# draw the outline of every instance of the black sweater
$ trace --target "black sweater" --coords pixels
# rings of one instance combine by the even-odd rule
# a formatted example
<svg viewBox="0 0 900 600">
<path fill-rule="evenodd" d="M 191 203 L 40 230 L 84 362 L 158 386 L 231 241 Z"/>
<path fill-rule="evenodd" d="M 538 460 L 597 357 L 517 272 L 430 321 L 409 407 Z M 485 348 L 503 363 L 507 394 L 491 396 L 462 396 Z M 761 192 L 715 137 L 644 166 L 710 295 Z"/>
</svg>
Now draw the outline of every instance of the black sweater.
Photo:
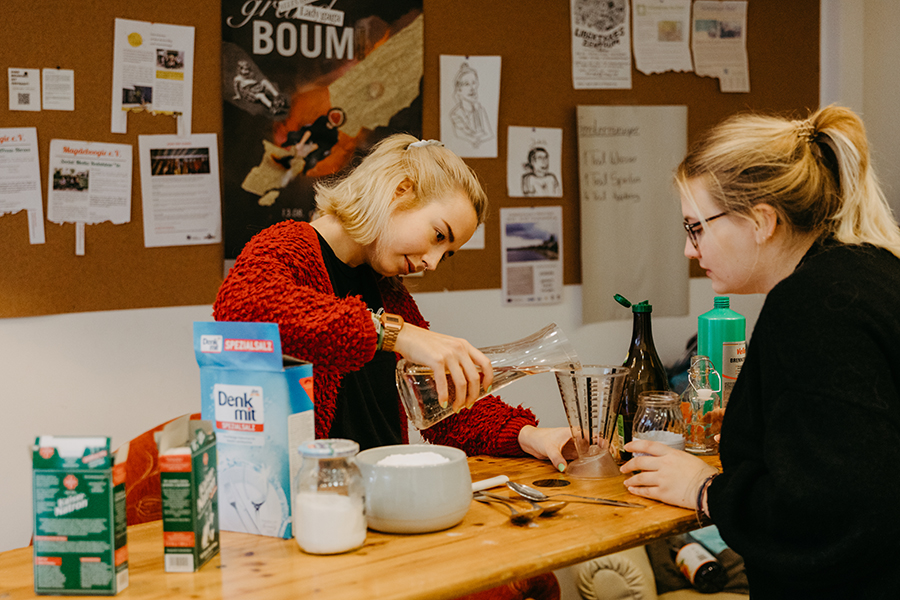
<svg viewBox="0 0 900 600">
<path fill-rule="evenodd" d="M 900 582 L 894 573 L 900 562 L 900 260 L 881 248 L 816 244 L 793 273 L 769 292 L 754 329 L 745 361 L 725 413 L 720 450 L 723 472 L 709 487 L 710 513 L 726 542 L 745 559 L 752 598 L 900 598 Z"/>
</svg>

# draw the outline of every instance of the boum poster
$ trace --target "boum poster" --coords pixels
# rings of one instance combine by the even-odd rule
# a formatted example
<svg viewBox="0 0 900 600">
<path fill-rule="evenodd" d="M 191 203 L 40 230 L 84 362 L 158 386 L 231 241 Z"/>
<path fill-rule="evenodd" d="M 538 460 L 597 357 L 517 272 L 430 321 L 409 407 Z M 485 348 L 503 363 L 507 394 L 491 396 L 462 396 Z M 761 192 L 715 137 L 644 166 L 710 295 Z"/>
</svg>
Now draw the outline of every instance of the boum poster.
<svg viewBox="0 0 900 600">
<path fill-rule="evenodd" d="M 288 219 L 310 221 L 314 211 L 314 185 L 320 178 L 338 175 L 379 140 L 395 132 L 406 132 L 421 137 L 422 109 L 421 91 L 424 57 L 422 0 L 222 0 L 222 87 L 224 126 L 223 145 L 223 234 L 226 260 L 235 258 L 253 235 L 272 224 Z"/>
</svg>

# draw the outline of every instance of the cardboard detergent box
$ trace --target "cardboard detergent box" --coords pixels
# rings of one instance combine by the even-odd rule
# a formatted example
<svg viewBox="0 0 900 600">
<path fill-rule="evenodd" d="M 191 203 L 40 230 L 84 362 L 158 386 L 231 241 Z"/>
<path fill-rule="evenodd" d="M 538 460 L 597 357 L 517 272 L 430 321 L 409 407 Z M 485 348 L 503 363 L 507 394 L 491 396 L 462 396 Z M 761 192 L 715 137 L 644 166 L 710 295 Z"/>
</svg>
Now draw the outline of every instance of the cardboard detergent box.
<svg viewBox="0 0 900 600">
<path fill-rule="evenodd" d="M 127 448 L 115 457 L 110 451 L 110 437 L 39 436 L 36 440 L 33 456 L 34 558 L 34 586 L 36 594 L 67 595 L 114 595 L 128 587 L 128 559 L 126 513 L 125 466 Z"/>
<path fill-rule="evenodd" d="M 159 457 L 165 563 L 165 572 L 194 572 L 219 553 L 219 540 L 216 438 L 210 421 L 190 420 L 188 414 L 169 423 L 156 435 Z"/>
<path fill-rule="evenodd" d="M 201 417 L 212 422 L 217 441 L 220 528 L 224 530 L 287 538 L 292 537 L 291 516 L 291 474 L 298 471 L 300 460 L 297 449 L 301 443 L 315 438 L 313 403 L 313 365 L 282 355 L 278 325 L 273 323 L 213 322 L 194 322 L 194 347 L 201 378 Z"/>
</svg>

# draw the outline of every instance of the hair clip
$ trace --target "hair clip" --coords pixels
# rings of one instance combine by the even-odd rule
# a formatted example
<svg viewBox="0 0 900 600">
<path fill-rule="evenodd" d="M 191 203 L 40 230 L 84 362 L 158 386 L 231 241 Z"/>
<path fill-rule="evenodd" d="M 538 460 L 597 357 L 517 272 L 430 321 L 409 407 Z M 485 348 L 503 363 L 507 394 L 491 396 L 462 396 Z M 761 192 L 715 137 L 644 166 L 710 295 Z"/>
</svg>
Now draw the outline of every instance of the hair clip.
<svg viewBox="0 0 900 600">
<path fill-rule="evenodd" d="M 409 144 L 407 148 L 420 148 L 435 145 L 442 147 L 445 145 L 441 142 L 433 139 L 423 140 L 414 142 Z"/>
</svg>

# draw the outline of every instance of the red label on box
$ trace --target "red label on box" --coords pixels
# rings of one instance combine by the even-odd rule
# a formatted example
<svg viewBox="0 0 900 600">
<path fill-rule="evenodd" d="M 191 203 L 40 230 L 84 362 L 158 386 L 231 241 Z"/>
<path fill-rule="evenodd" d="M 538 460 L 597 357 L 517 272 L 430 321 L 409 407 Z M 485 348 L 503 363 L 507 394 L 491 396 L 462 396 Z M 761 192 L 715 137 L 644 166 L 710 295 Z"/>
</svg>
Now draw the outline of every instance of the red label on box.
<svg viewBox="0 0 900 600">
<path fill-rule="evenodd" d="M 163 532 L 164 546 L 167 547 L 195 547 L 195 537 L 193 532 Z"/>
<path fill-rule="evenodd" d="M 159 466 L 160 472 L 190 472 L 192 468 L 191 456 L 186 454 L 181 455 L 161 455 L 159 458 Z"/>
<path fill-rule="evenodd" d="M 128 561 L 129 556 L 128 551 L 128 546 L 126 545 L 121 547 L 115 551 L 115 565 L 118 566 Z"/>
<path fill-rule="evenodd" d="M 62 562 L 61 557 L 57 557 L 35 556 L 35 564 L 38 565 L 61 566 Z"/>
</svg>

